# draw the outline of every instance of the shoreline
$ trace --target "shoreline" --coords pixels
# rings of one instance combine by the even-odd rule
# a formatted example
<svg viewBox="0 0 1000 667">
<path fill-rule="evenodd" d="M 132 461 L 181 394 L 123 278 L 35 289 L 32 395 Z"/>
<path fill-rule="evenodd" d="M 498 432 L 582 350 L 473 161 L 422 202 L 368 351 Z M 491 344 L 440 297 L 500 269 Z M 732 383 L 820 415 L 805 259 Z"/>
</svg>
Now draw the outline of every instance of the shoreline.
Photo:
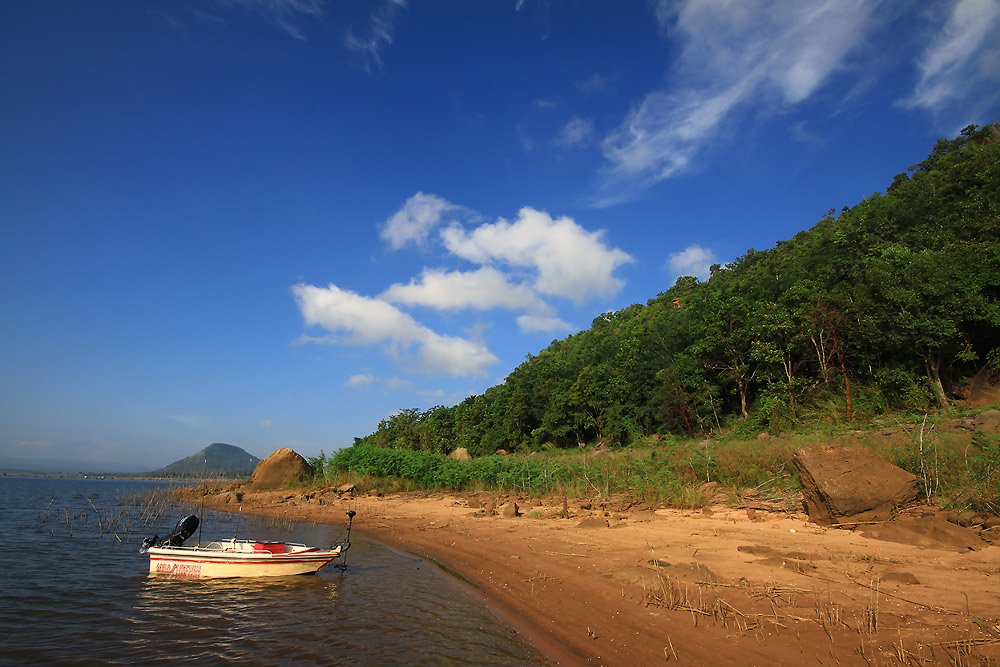
<svg viewBox="0 0 1000 667">
<path fill-rule="evenodd" d="M 800 513 L 753 511 L 718 504 L 701 510 L 615 508 L 582 501 L 570 504 L 569 518 L 561 518 L 563 502 L 520 499 L 521 516 L 494 516 L 497 499 L 485 494 L 402 494 L 355 497 L 332 490 L 242 491 L 242 511 L 292 520 L 340 524 L 347 509 L 356 510 L 355 529 L 385 545 L 425 559 L 481 597 L 492 610 L 552 664 L 630 665 L 664 661 L 692 664 L 796 665 L 814 661 L 847 664 L 898 664 L 908 656 L 944 662 L 952 657 L 1000 659 L 1000 549 L 953 525 L 952 543 L 934 542 L 945 520 L 931 509 L 917 509 L 907 520 L 915 526 L 930 526 L 924 546 L 874 539 L 853 531 L 818 527 Z M 208 506 L 221 511 L 234 511 L 232 489 L 206 497 Z"/>
</svg>

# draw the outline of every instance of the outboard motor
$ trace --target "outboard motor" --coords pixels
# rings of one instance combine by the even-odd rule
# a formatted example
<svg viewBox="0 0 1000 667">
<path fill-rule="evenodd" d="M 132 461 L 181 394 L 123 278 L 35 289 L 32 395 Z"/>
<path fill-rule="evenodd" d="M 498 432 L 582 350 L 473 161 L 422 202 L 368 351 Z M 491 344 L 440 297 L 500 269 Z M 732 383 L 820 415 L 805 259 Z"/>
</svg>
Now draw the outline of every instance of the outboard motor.
<svg viewBox="0 0 1000 667">
<path fill-rule="evenodd" d="M 171 534 L 162 540 L 156 535 L 144 539 L 139 553 L 146 553 L 151 546 L 162 547 L 180 546 L 197 530 L 199 523 L 198 516 L 190 515 L 179 520 Z"/>
<path fill-rule="evenodd" d="M 173 531 L 159 546 L 180 546 L 198 529 L 199 522 L 198 516 L 190 515 L 179 520 Z"/>
</svg>

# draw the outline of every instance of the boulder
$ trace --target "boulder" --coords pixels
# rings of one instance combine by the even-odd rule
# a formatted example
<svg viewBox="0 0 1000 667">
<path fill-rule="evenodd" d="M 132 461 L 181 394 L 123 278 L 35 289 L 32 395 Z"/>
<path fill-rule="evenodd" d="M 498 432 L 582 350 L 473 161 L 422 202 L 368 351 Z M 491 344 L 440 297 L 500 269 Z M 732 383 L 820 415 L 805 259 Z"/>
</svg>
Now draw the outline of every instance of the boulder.
<svg viewBox="0 0 1000 667">
<path fill-rule="evenodd" d="M 500 512 L 502 517 L 509 518 L 515 518 L 522 515 L 521 514 L 519 506 L 516 502 L 510 502 L 502 507 Z"/>
<path fill-rule="evenodd" d="M 869 450 L 845 448 L 829 445 L 817 445 L 794 452 L 793 461 L 799 472 L 803 488 L 804 507 L 811 521 L 824 525 L 888 520 L 891 516 L 893 509 L 917 500 L 919 492 L 917 478 L 910 473 L 880 458 Z"/>
<path fill-rule="evenodd" d="M 256 489 L 276 488 L 287 487 L 313 475 L 313 470 L 307 461 L 299 454 L 289 448 L 280 448 L 258 464 L 249 481 L 249 486 Z"/>
<path fill-rule="evenodd" d="M 452 459 L 460 461 L 467 461 L 471 460 L 471 456 L 466 448 L 461 447 L 456 449 L 448 455 Z"/>
<path fill-rule="evenodd" d="M 975 430 L 979 433 L 988 435 L 1000 433 L 1000 410 L 992 409 L 981 412 L 975 419 Z"/>
</svg>

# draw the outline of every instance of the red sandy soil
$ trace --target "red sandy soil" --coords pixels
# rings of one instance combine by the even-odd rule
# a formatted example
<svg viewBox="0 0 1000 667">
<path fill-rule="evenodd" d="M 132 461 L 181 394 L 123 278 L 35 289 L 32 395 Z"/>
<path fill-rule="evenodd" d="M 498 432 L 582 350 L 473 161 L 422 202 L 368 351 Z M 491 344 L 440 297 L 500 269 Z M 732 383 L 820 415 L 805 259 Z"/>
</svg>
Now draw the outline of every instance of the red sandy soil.
<svg viewBox="0 0 1000 667">
<path fill-rule="evenodd" d="M 425 557 L 478 589 L 493 608 L 553 664 L 648 665 L 666 663 L 689 665 L 849 665 L 1000 664 L 1000 547 L 985 542 L 1000 528 L 979 533 L 947 523 L 933 508 L 915 508 L 891 524 L 860 526 L 879 540 L 854 531 L 820 527 L 798 512 L 738 509 L 721 504 L 703 510 L 641 509 L 571 500 L 563 519 L 563 500 L 519 500 L 521 516 L 493 515 L 496 500 L 486 494 L 361 496 L 329 490 L 260 492 L 243 491 L 242 511 L 294 520 L 343 523 L 345 510 L 356 509 L 355 529 L 391 546 Z M 218 509 L 236 509 L 225 493 L 207 497 Z"/>
</svg>

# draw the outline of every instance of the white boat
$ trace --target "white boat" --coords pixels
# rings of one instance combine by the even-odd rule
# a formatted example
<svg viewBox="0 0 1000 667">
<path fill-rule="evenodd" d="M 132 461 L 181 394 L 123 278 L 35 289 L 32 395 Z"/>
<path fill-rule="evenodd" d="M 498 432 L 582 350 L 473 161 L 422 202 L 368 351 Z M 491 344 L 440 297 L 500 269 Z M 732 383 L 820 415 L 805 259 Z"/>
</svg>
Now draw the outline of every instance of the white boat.
<svg viewBox="0 0 1000 667">
<path fill-rule="evenodd" d="M 262 577 L 313 574 L 343 556 L 350 545 L 350 527 L 355 513 L 351 510 L 349 517 L 347 539 L 327 550 L 296 543 L 260 541 L 233 538 L 225 541 L 214 541 L 204 545 L 184 546 L 183 542 L 192 535 L 199 523 L 197 517 L 191 516 L 181 519 L 170 536 L 162 540 L 155 536 L 144 541 L 139 553 L 148 553 L 150 558 L 150 575 L 181 578 Z"/>
</svg>

